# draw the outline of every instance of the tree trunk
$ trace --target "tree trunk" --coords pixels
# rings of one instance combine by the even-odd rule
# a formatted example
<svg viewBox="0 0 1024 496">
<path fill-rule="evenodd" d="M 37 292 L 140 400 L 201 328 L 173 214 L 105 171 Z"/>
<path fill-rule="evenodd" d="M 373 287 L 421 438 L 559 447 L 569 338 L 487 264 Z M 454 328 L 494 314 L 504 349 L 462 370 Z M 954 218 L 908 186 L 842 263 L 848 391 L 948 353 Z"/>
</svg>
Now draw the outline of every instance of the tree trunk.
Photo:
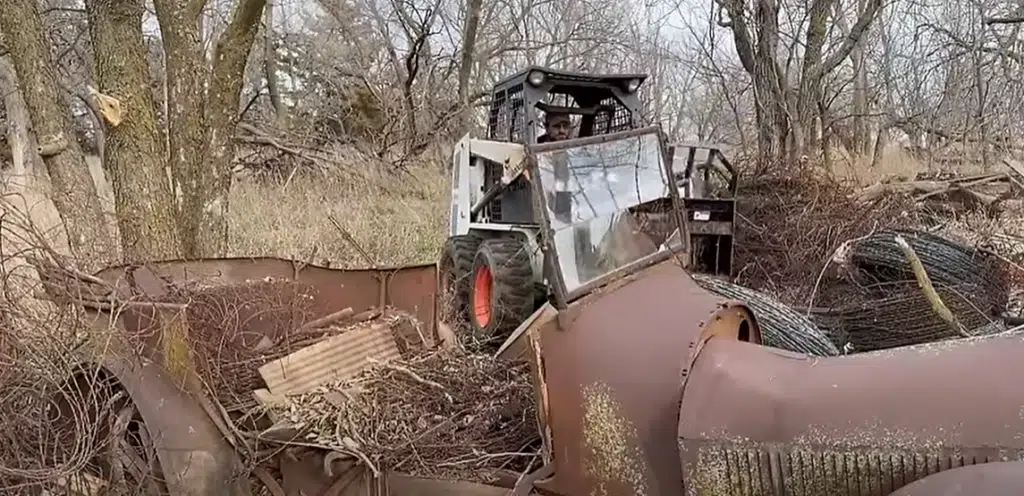
<svg viewBox="0 0 1024 496">
<path fill-rule="evenodd" d="M 188 258 L 198 257 L 196 234 L 198 228 L 190 223 L 188 209 L 195 205 L 202 205 L 204 166 L 204 124 L 203 120 L 204 92 L 203 84 L 207 79 L 199 22 L 204 2 L 200 0 L 153 0 L 160 28 L 165 55 L 165 68 L 167 91 L 167 121 L 169 152 L 169 165 L 175 197 L 178 201 L 179 213 L 178 222 L 183 255 Z"/>
<path fill-rule="evenodd" d="M 783 155 L 785 149 L 782 128 L 779 123 L 784 117 L 783 110 L 774 90 L 776 84 L 774 72 L 759 63 L 759 68 L 753 76 L 757 126 L 758 130 L 758 152 L 762 165 L 777 162 Z"/>
<path fill-rule="evenodd" d="M 12 154 L 12 173 L 16 178 L 16 182 L 22 185 L 31 184 L 34 174 L 42 172 L 35 167 L 39 157 L 36 151 L 36 146 L 30 132 L 31 120 L 28 109 L 20 91 L 17 76 L 12 63 L 5 57 L 0 57 L 0 87 L 8 89 L 3 93 L 3 104 L 7 114 L 8 126 L 8 141 Z"/>
<path fill-rule="evenodd" d="M 271 0 L 267 0 L 267 4 L 265 8 L 264 45 L 264 70 L 269 97 L 275 113 L 275 127 L 281 129 L 286 128 L 287 110 L 282 101 L 278 80 L 278 72 L 277 55 L 274 43 L 274 5 Z"/>
<path fill-rule="evenodd" d="M 186 194 L 182 214 L 185 230 L 190 239 L 195 240 L 191 256 L 202 257 L 222 256 L 227 251 L 228 231 L 227 218 L 231 180 L 231 165 L 236 149 L 234 135 L 239 116 L 239 96 L 243 84 L 244 70 L 256 36 L 258 22 L 262 16 L 266 0 L 242 0 L 234 13 L 230 23 L 218 41 L 204 114 L 207 136 L 204 156 L 206 163 L 199 168 L 196 183 L 191 184 L 200 194 Z"/>
<path fill-rule="evenodd" d="M 231 177 L 231 163 L 235 152 L 234 131 L 238 121 L 239 99 L 246 61 L 253 47 L 259 20 L 262 16 L 266 0 L 241 0 L 229 24 L 220 36 L 216 46 L 212 72 L 206 70 L 200 27 L 203 0 L 154 0 L 164 42 L 169 100 L 168 123 L 170 134 L 170 167 L 176 191 L 180 196 L 179 219 L 183 254 L 187 258 L 204 258 L 222 256 L 227 250 L 227 217 Z M 209 87 L 206 92 L 203 87 L 207 81 Z"/>
<path fill-rule="evenodd" d="M 853 155 L 855 160 L 860 156 L 873 156 L 873 147 L 871 146 L 870 133 L 867 116 L 869 112 L 868 97 L 868 80 L 864 44 L 863 42 L 858 42 L 851 51 L 851 59 L 854 75 L 852 92 L 853 122 L 852 149 L 848 151 Z M 837 22 L 844 33 L 850 33 L 850 28 L 837 4 Z M 866 7 L 864 0 L 857 0 L 857 10 L 858 14 L 864 11 Z"/>
<path fill-rule="evenodd" d="M 126 262 L 137 263 L 158 260 L 180 258 L 181 253 L 176 221 L 174 200 L 166 175 L 165 153 L 158 126 L 156 104 L 149 86 L 148 54 L 142 32 L 142 17 L 144 6 L 140 0 L 88 0 L 86 4 L 95 62 L 95 76 L 99 91 L 120 101 L 123 113 L 120 124 L 108 126 L 105 148 L 105 159 L 113 187 L 123 256 Z"/>
<path fill-rule="evenodd" d="M 469 86 L 474 60 L 476 42 L 483 1 L 479 0 L 468 0 L 466 18 L 462 38 L 462 44 L 460 52 L 460 65 L 458 75 L 458 101 L 461 106 L 460 113 L 460 122 L 464 131 L 468 130 L 472 113 L 469 103 Z"/>
<path fill-rule="evenodd" d="M 70 114 L 65 101 L 60 98 L 54 62 L 35 0 L 8 0 L 0 10 L 0 28 L 11 51 L 11 58 L 21 84 L 22 93 L 31 116 L 40 154 L 48 170 L 52 186 L 52 200 L 64 223 L 71 252 L 85 266 L 94 269 L 117 258 L 116 244 L 110 235 L 93 181 L 86 165 L 82 151 L 74 136 Z"/>
</svg>

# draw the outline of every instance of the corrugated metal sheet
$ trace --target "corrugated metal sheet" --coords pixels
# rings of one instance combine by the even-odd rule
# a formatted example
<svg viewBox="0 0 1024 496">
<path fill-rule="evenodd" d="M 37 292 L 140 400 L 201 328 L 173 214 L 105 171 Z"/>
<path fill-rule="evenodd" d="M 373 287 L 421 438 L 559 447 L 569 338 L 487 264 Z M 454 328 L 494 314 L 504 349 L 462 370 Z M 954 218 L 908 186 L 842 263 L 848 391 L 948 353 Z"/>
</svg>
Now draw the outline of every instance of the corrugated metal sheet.
<svg viewBox="0 0 1024 496">
<path fill-rule="evenodd" d="M 307 392 L 324 383 L 354 378 L 370 363 L 369 359 L 384 361 L 400 357 L 399 349 L 395 341 L 390 327 L 381 323 L 374 323 L 363 327 L 353 328 L 341 334 L 331 337 L 262 366 L 258 369 L 270 392 L 275 395 L 296 394 Z"/>
</svg>

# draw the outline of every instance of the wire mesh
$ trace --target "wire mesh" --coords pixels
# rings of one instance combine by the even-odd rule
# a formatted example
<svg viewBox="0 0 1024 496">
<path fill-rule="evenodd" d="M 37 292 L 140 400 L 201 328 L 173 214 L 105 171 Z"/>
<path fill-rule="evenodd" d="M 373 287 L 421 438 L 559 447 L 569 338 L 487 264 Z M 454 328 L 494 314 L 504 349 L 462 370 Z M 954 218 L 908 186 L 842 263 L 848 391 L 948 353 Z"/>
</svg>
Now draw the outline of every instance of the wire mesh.
<svg viewBox="0 0 1024 496">
<path fill-rule="evenodd" d="M 693 274 L 694 278 L 701 287 L 720 296 L 744 301 L 754 314 L 761 331 L 762 340 L 765 345 L 815 356 L 836 356 L 840 353 L 835 343 L 810 320 L 787 306 L 770 295 L 709 276 L 701 274 Z"/>
<path fill-rule="evenodd" d="M 831 333 L 843 333 L 849 336 L 850 343 L 857 352 L 863 352 L 958 338 L 963 336 L 937 315 L 914 280 L 881 284 L 868 290 L 877 294 L 886 293 L 887 297 L 876 297 L 841 308 L 820 318 L 819 323 Z M 970 336 L 994 334 L 1007 329 L 1000 320 L 989 316 L 979 309 L 971 294 L 965 292 L 955 286 L 936 285 L 935 290 Z"/>
<path fill-rule="evenodd" d="M 890 289 L 886 285 L 876 285 L 881 282 L 914 281 L 915 277 L 906 257 L 895 242 L 896 235 L 902 236 L 918 255 L 932 283 L 954 287 L 968 295 L 983 314 L 996 315 L 1005 310 L 1009 294 L 1005 271 L 1000 260 L 976 249 L 924 231 L 906 229 L 884 230 L 853 243 L 849 261 L 855 269 L 854 279 L 864 286 L 874 286 L 884 294 Z"/>
</svg>

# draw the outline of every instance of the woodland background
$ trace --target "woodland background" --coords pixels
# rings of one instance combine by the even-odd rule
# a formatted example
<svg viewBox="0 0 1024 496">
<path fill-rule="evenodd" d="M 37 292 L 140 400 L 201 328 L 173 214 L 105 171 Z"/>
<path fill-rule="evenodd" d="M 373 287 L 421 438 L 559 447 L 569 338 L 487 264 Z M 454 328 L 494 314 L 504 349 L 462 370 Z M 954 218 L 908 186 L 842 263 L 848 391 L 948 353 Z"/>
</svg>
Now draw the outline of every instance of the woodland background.
<svg viewBox="0 0 1024 496">
<path fill-rule="evenodd" d="M 650 74 L 642 94 L 647 120 L 660 123 L 674 140 L 724 143 L 745 170 L 797 163 L 864 184 L 928 171 L 988 169 L 1019 147 L 1023 80 L 1018 5 L 1003 1 L 833 0 L 646 0 L 235 0 L 3 0 L 0 17 L 1 160 L 5 169 L 7 206 L 27 212 L 52 242 L 87 265 L 177 257 L 272 254 L 343 266 L 365 264 L 344 239 L 348 232 L 383 264 L 432 261 L 443 239 L 449 145 L 466 131 L 481 131 L 490 84 L 530 63 L 595 72 L 644 72 Z"/>
</svg>

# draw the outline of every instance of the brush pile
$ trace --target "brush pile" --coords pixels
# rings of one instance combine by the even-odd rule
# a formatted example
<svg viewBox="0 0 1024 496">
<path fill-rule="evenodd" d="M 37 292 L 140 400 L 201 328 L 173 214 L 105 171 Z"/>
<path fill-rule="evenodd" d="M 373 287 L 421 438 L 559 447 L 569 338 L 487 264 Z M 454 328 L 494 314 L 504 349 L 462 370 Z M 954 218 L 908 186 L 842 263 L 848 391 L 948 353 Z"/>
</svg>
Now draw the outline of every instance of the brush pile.
<svg viewBox="0 0 1024 496">
<path fill-rule="evenodd" d="M 845 295 L 842 291 L 834 292 L 829 280 L 815 288 L 815 282 L 834 251 L 845 241 L 865 235 L 877 229 L 913 222 L 915 214 L 912 202 L 900 197 L 886 197 L 864 204 L 854 200 L 852 188 L 816 173 L 809 168 L 781 167 L 743 178 L 738 193 L 735 262 L 737 283 L 775 295 L 785 302 L 806 304 L 813 292 L 818 303 L 828 305 L 842 301 Z"/>
<path fill-rule="evenodd" d="M 528 370 L 524 364 L 499 361 L 488 356 L 441 350 L 417 353 L 407 358 L 373 364 L 352 380 L 323 385 L 308 393 L 288 397 L 286 402 L 273 408 L 276 415 L 306 432 L 305 438 L 312 443 L 355 457 L 377 470 L 392 470 L 419 476 L 489 482 L 493 473 L 500 470 L 522 471 L 536 455 L 539 439 L 536 426 L 535 403 Z"/>
<path fill-rule="evenodd" d="M 829 350 L 809 348 L 808 323 L 794 320 L 789 316 L 806 312 L 810 320 L 841 349 L 846 343 L 859 352 L 972 335 L 990 334 L 1005 329 L 1003 314 L 1014 307 L 1013 294 L 1024 286 L 1024 270 L 1017 259 L 1024 250 L 1024 238 L 1005 228 L 1020 219 L 994 219 L 987 210 L 983 222 L 973 218 L 968 222 L 946 217 L 910 194 L 875 195 L 866 199 L 854 189 L 801 167 L 778 167 L 766 173 L 751 175 L 740 182 L 735 258 L 736 282 L 761 294 L 729 295 L 751 302 L 765 302 L 766 307 L 756 311 L 764 327 L 763 336 L 772 346 L 815 354 Z M 920 259 L 936 291 L 963 329 L 959 333 L 935 313 L 916 281 L 906 257 L 893 239 L 903 235 Z M 720 294 L 733 288 L 707 288 Z M 773 296 L 777 303 L 761 298 L 762 293 Z M 783 303 L 800 309 L 795 312 L 785 307 Z"/>
<path fill-rule="evenodd" d="M 297 281 L 266 278 L 229 284 L 206 286 L 196 283 L 169 287 L 169 292 L 161 301 L 186 304 L 187 336 L 181 336 L 186 340 L 203 379 L 228 411 L 242 410 L 256 406 L 251 392 L 263 386 L 258 370 L 263 364 L 286 355 L 322 339 L 324 329 L 312 329 L 306 332 L 296 332 L 302 325 L 316 317 L 320 311 L 315 304 L 316 288 Z"/>
</svg>

